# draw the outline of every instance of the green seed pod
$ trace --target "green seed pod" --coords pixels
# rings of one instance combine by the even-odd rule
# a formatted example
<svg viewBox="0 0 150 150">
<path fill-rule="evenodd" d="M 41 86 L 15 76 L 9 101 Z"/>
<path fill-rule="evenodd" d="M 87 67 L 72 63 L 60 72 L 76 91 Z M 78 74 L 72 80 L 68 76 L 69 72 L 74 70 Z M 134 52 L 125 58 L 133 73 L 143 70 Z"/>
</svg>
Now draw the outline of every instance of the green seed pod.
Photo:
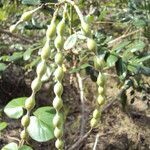
<svg viewBox="0 0 150 150">
<path fill-rule="evenodd" d="M 35 93 L 40 90 L 42 83 L 41 84 L 41 79 L 37 77 L 38 78 L 35 78 L 32 82 L 31 87 L 32 91 L 36 92 Z"/>
<path fill-rule="evenodd" d="M 43 76 L 43 75 L 46 71 L 47 67 L 46 69 L 46 63 L 43 59 L 38 65 L 36 70 L 37 74 L 39 77 Z"/>
<path fill-rule="evenodd" d="M 100 86 L 98 88 L 98 92 L 100 95 L 104 95 L 104 88 Z"/>
<path fill-rule="evenodd" d="M 56 127 L 60 127 L 61 126 L 61 122 L 62 122 L 60 114 L 56 113 L 56 114 L 53 119 L 53 125 Z"/>
<path fill-rule="evenodd" d="M 20 20 L 21 21 L 27 21 L 31 19 L 32 18 L 32 14 L 35 12 L 32 10 L 30 11 L 24 12 L 21 17 Z"/>
<path fill-rule="evenodd" d="M 91 32 L 90 33 L 90 28 L 88 24 L 84 21 L 81 21 L 81 26 L 83 31 L 86 36 L 89 36 Z"/>
<path fill-rule="evenodd" d="M 50 56 L 50 51 L 51 53 L 50 48 L 50 42 L 51 41 L 47 40 L 43 48 L 42 47 L 41 58 L 45 60 L 49 58 Z"/>
<path fill-rule="evenodd" d="M 16 32 L 17 29 L 15 24 L 13 25 L 11 25 L 9 29 L 10 32 L 12 33 Z"/>
<path fill-rule="evenodd" d="M 95 52 L 97 48 L 97 44 L 96 44 L 95 40 L 94 40 L 91 38 L 87 38 L 87 45 L 88 49 Z"/>
<path fill-rule="evenodd" d="M 97 56 L 95 56 L 94 59 L 94 65 L 95 69 L 100 70 L 101 68 L 101 67 L 97 62 Z"/>
<path fill-rule="evenodd" d="M 55 71 L 54 73 L 55 77 L 56 80 L 61 81 L 62 80 L 64 76 L 64 72 L 62 68 L 63 67 L 58 67 Z"/>
<path fill-rule="evenodd" d="M 93 118 L 98 119 L 100 116 L 100 111 L 99 113 L 98 109 L 95 109 L 93 113 Z"/>
<path fill-rule="evenodd" d="M 61 65 L 63 62 L 63 56 L 61 52 L 58 52 L 55 56 L 55 63 L 59 65 Z"/>
<path fill-rule="evenodd" d="M 53 20 L 50 25 L 48 27 L 46 34 L 47 37 L 50 38 L 54 37 L 56 33 L 56 24 Z"/>
<path fill-rule="evenodd" d="M 53 101 L 53 107 L 58 111 L 63 107 L 63 103 L 61 98 L 57 96 L 56 96 Z"/>
<path fill-rule="evenodd" d="M 66 20 L 62 19 L 57 26 L 57 30 L 56 28 L 57 32 L 57 34 L 62 36 L 64 32 L 65 28 L 65 21 Z"/>
<path fill-rule="evenodd" d="M 98 58 L 98 55 L 96 60 L 98 65 L 102 68 L 103 68 L 105 64 L 104 57 L 103 56 L 99 56 Z"/>
<path fill-rule="evenodd" d="M 21 122 L 22 126 L 24 127 L 28 127 L 29 123 L 30 123 L 30 119 L 28 115 L 26 115 L 22 117 Z"/>
<path fill-rule="evenodd" d="M 103 57 L 95 56 L 94 59 L 94 65 L 95 69 L 99 70 L 104 67 L 105 63 L 105 62 Z"/>
<path fill-rule="evenodd" d="M 30 97 L 26 99 L 25 104 L 25 108 L 30 111 L 30 110 L 34 108 L 35 104 L 35 97 L 34 96 L 30 96 Z"/>
<path fill-rule="evenodd" d="M 60 35 L 58 35 L 55 40 L 54 43 L 55 47 L 60 50 L 61 49 L 62 49 L 64 44 L 64 40 L 62 36 Z"/>
<path fill-rule="evenodd" d="M 28 134 L 24 129 L 20 134 L 21 139 L 25 140 L 26 139 L 28 138 Z"/>
<path fill-rule="evenodd" d="M 104 104 L 105 102 L 105 98 L 103 96 L 99 95 L 97 98 L 97 102 L 98 102 L 100 106 Z"/>
<path fill-rule="evenodd" d="M 56 138 L 61 138 L 63 135 L 62 129 L 61 129 L 57 127 L 54 129 L 54 134 Z"/>
<path fill-rule="evenodd" d="M 63 91 L 63 87 L 61 83 L 59 82 L 57 82 L 54 86 L 54 91 L 55 95 L 60 96 L 62 95 Z"/>
<path fill-rule="evenodd" d="M 58 149 L 62 149 L 64 144 L 63 145 L 63 141 L 61 139 L 57 139 L 55 143 L 55 147 Z"/>
<path fill-rule="evenodd" d="M 96 126 L 98 122 L 97 119 L 93 118 L 92 118 L 90 122 L 91 128 L 97 127 Z"/>
<path fill-rule="evenodd" d="M 99 74 L 97 78 L 97 85 L 102 86 L 104 86 L 105 82 L 105 78 L 103 74 L 99 72 Z"/>
</svg>

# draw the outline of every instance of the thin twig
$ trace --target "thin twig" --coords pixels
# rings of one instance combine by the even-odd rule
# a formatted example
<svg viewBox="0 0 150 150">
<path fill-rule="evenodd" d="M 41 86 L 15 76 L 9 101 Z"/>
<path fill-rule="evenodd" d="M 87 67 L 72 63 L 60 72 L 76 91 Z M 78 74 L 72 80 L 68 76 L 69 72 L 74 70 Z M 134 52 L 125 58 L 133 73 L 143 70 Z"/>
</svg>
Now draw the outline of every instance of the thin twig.
<svg viewBox="0 0 150 150">
<path fill-rule="evenodd" d="M 107 22 L 102 21 L 93 22 L 96 24 L 113 24 L 117 22 L 105 21 Z"/>
<path fill-rule="evenodd" d="M 96 136 L 95 141 L 93 148 L 93 150 L 97 150 L 96 149 L 100 135 L 99 132 Z"/>
<path fill-rule="evenodd" d="M 68 150 L 75 150 L 76 148 L 77 147 L 89 136 L 92 130 L 92 129 L 88 131 L 84 136 L 80 137 L 76 143 L 71 146 Z"/>
<path fill-rule="evenodd" d="M 70 5 L 70 35 L 74 34 L 73 33 L 72 25 L 73 21 L 73 7 L 74 6 Z"/>
<path fill-rule="evenodd" d="M 34 42 L 31 41 L 31 39 L 27 39 L 27 37 L 21 36 L 18 35 L 10 32 L 8 30 L 0 29 L 0 33 L 5 34 L 6 34 L 13 37 L 21 40 L 26 42 L 30 44 Z"/>
<path fill-rule="evenodd" d="M 137 33 L 143 30 L 140 29 L 138 30 L 137 30 L 127 34 L 125 34 L 109 42 L 108 43 L 108 47 L 112 47 L 114 44 L 118 42 L 124 38 L 125 38 L 132 35 Z"/>
<path fill-rule="evenodd" d="M 82 116 L 81 114 L 82 118 L 81 116 L 81 128 L 80 135 L 83 136 L 84 135 L 85 121 L 85 114 L 84 116 L 85 112 L 85 108 L 84 95 L 84 91 L 83 82 L 82 78 L 78 72 L 76 74 L 78 81 L 80 95 L 81 105 Z"/>
<path fill-rule="evenodd" d="M 113 78 L 118 78 L 118 76 L 114 74 L 105 73 L 106 76 L 115 77 Z"/>
<path fill-rule="evenodd" d="M 8 134 L 6 137 L 11 140 L 18 141 L 19 143 L 20 140 L 18 138 L 9 136 Z"/>
<path fill-rule="evenodd" d="M 102 113 L 103 113 L 111 107 L 118 99 L 117 98 L 113 100 L 109 103 L 102 109 Z"/>
</svg>

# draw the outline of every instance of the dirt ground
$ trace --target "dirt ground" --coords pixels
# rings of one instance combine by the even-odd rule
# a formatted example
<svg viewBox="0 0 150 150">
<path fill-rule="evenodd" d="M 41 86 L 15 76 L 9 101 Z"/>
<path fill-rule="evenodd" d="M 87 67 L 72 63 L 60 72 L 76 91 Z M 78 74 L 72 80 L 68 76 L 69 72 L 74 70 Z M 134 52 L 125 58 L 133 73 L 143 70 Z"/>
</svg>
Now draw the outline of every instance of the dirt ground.
<svg viewBox="0 0 150 150">
<path fill-rule="evenodd" d="M 109 77 L 107 85 L 107 101 L 106 108 L 102 114 L 102 119 L 98 127 L 91 132 L 89 136 L 79 143 L 75 150 L 137 150 L 150 150 L 150 111 L 145 101 L 141 101 L 140 93 L 134 94 L 139 96 L 136 100 L 134 104 L 129 104 L 125 112 L 123 111 L 119 101 L 115 99 L 120 90 L 117 86 L 117 79 Z M 85 82 L 86 87 L 85 90 L 85 95 L 86 99 L 84 105 L 84 113 L 82 113 L 83 106 L 81 103 L 78 89 L 75 86 L 71 85 L 67 82 L 64 83 L 64 90 L 63 97 L 65 109 L 67 115 L 65 127 L 65 133 L 64 138 L 66 150 L 69 150 L 72 146 L 75 143 L 79 140 L 80 136 L 83 136 L 89 129 L 89 121 L 91 117 L 91 114 L 94 108 L 96 95 L 96 88 L 95 83 L 88 79 Z M 10 142 L 18 142 L 19 138 L 19 132 L 21 131 L 20 120 L 16 120 L 10 119 L 4 114 L 2 116 L 2 120 L 8 122 L 8 127 L 1 133 L 0 140 L 0 148 L 4 145 Z M 25 95 L 28 96 L 31 92 L 28 84 L 22 79 L 23 82 L 18 83 L 18 92 L 14 92 L 12 95 L 8 96 L 7 91 L 8 88 L 4 86 L 4 80 L 1 79 L 0 86 L 7 93 L 0 93 L 0 106 L 2 109 L 9 99 L 14 98 L 21 95 L 23 91 L 26 91 Z M 51 102 L 49 98 L 53 93 L 46 94 L 52 87 L 52 85 L 45 85 L 43 90 L 39 92 L 38 97 L 38 106 L 42 106 L 50 104 Z M 29 142 L 33 147 L 34 150 L 55 150 L 54 145 L 54 140 L 44 143 L 38 143 L 30 139 Z M 80 122 L 82 117 L 84 121 L 84 128 L 82 128 Z M 20 86 L 23 86 L 21 91 Z M 95 144 L 96 148 L 94 149 L 93 148 Z M 12 85 L 9 82 L 8 85 Z M 19 94 L 14 94 L 19 92 Z M 128 96 L 128 101 L 130 98 Z"/>
</svg>

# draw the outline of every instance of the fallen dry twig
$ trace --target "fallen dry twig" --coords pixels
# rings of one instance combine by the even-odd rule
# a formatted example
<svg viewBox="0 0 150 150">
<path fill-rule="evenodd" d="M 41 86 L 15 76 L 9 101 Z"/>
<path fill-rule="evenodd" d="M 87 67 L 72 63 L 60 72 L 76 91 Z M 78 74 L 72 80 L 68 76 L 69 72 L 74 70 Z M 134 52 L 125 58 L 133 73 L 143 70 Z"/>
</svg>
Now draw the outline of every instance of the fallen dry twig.
<svg viewBox="0 0 150 150">
<path fill-rule="evenodd" d="M 0 33 L 2 34 L 6 34 L 10 36 L 21 40 L 26 42 L 30 44 L 32 43 L 31 39 L 27 39 L 26 37 L 15 34 L 8 31 L 9 30 L 0 29 Z"/>
</svg>

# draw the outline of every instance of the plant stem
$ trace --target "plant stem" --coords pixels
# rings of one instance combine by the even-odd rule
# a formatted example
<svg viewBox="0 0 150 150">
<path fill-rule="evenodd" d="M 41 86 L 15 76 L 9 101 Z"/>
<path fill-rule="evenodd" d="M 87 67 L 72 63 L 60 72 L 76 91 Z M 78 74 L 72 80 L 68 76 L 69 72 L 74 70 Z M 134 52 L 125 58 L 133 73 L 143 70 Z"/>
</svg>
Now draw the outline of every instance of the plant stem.
<svg viewBox="0 0 150 150">
<path fill-rule="evenodd" d="M 73 7 L 74 6 L 70 5 L 70 35 L 74 34 L 73 33 L 72 25 L 73 19 Z"/>
<path fill-rule="evenodd" d="M 96 135 L 95 142 L 93 148 L 93 150 L 97 150 L 96 149 L 98 142 L 100 136 L 99 133 Z"/>
<path fill-rule="evenodd" d="M 81 22 L 83 19 L 84 18 L 82 13 L 79 8 L 75 3 L 74 1 L 70 0 L 64 0 L 69 3 L 73 6 L 76 11 L 76 12 L 78 15 Z"/>
<path fill-rule="evenodd" d="M 85 123 L 85 106 L 84 97 L 84 93 L 83 80 L 79 73 L 77 71 L 76 75 L 78 80 L 79 89 L 80 93 L 81 107 L 82 114 L 81 121 L 81 128 L 80 133 L 82 137 L 84 133 Z"/>
</svg>

